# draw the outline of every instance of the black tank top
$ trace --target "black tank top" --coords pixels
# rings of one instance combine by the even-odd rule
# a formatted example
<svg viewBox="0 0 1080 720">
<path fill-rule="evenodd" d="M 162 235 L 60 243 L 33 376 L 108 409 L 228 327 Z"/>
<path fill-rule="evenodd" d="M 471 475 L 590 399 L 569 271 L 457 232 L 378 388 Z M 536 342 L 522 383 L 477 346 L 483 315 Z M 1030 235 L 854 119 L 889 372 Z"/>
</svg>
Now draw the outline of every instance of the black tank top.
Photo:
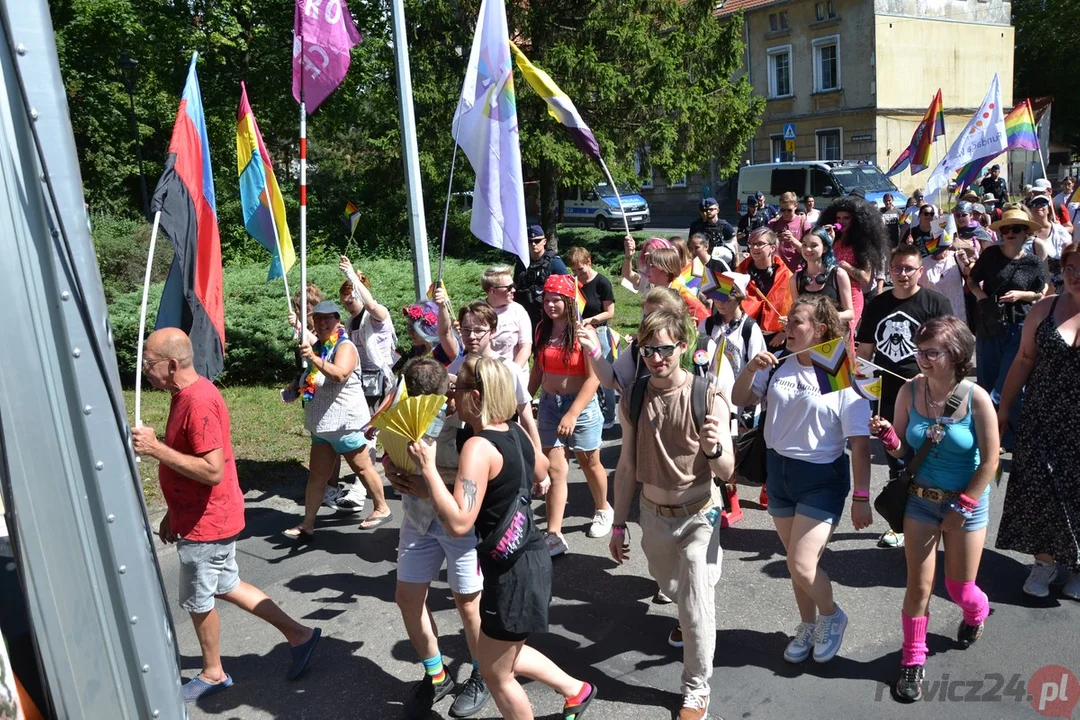
<svg viewBox="0 0 1080 720">
<path fill-rule="evenodd" d="M 503 466 L 500 472 L 489 481 L 475 524 L 475 529 L 479 537 L 485 538 L 495 530 L 511 504 L 519 503 L 523 487 L 525 496 L 531 498 L 532 475 L 535 464 L 534 448 L 527 435 L 516 423 L 509 422 L 509 431 L 483 430 L 476 434 L 494 445 L 503 458 Z M 527 544 L 542 540 L 538 530 Z"/>
<path fill-rule="evenodd" d="M 811 295 L 822 294 L 831 299 L 839 311 L 840 310 L 838 280 L 837 279 L 837 266 L 833 266 L 826 272 L 826 276 L 821 288 L 817 290 L 808 290 L 807 287 L 811 280 L 805 267 L 799 269 L 796 275 L 797 281 L 797 289 L 799 294 L 809 294 Z"/>
</svg>

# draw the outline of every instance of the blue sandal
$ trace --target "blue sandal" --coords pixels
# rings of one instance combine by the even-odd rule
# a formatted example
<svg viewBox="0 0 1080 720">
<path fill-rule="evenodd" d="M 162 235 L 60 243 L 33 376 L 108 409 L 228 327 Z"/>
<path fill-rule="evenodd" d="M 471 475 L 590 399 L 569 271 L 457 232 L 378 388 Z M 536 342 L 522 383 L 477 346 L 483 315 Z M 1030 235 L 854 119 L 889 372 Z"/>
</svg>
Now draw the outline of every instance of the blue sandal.
<svg viewBox="0 0 1080 720">
<path fill-rule="evenodd" d="M 227 673 L 224 680 L 218 683 L 209 683 L 203 680 L 197 675 L 182 686 L 185 703 L 194 703 L 204 698 L 227 689 L 233 685 L 233 680 Z"/>
<path fill-rule="evenodd" d="M 295 680 L 305 669 L 310 659 L 312 653 L 321 636 L 321 628 L 315 627 L 311 638 L 306 642 L 300 645 L 290 648 L 292 659 L 292 664 L 287 675 L 287 680 Z"/>
</svg>

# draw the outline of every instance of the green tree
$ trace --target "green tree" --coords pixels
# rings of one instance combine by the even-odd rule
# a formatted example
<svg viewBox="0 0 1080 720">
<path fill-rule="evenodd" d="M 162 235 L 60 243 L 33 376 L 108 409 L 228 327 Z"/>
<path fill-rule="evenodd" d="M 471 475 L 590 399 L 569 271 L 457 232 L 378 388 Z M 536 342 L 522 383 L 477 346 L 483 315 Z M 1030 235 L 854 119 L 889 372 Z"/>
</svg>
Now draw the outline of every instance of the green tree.
<svg viewBox="0 0 1080 720">
<path fill-rule="evenodd" d="M 1075 65 L 1075 50 L 1080 44 L 1080 28 L 1075 21 L 1078 7 L 1076 0 L 1015 0 L 1012 4 L 1012 19 L 1015 30 L 1015 53 L 1014 100 L 1019 101 L 1026 97 L 1034 98 L 1048 95 L 1054 97 L 1052 113 L 1052 135 L 1054 139 L 1074 146 L 1080 146 L 1080 96 L 1069 81 Z"/>
</svg>

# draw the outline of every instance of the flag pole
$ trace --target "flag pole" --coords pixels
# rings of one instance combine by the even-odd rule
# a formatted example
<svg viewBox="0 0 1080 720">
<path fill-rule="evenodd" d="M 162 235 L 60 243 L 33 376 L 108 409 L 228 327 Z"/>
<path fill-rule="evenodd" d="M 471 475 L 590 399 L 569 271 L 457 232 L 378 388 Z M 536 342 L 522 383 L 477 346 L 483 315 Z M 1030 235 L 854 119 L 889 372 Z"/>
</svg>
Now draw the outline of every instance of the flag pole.
<svg viewBox="0 0 1080 720">
<path fill-rule="evenodd" d="M 456 138 L 455 138 L 446 200 L 444 212 L 444 221 L 442 227 L 440 251 L 439 261 L 436 286 L 441 286 L 443 277 L 443 263 L 445 255 L 445 244 L 449 210 L 451 198 L 458 145 Z"/>
<path fill-rule="evenodd" d="M 161 211 L 157 210 L 154 217 L 145 272 L 140 312 L 135 377 L 135 407 L 134 411 L 135 427 L 141 427 L 141 397 L 143 357 L 145 328 L 149 290 L 152 266 L 159 226 Z"/>
<path fill-rule="evenodd" d="M 306 256 L 307 237 L 306 208 L 307 203 L 306 192 L 306 166 L 307 154 L 306 131 L 306 112 L 304 86 L 304 60 L 305 44 L 301 24 L 300 91 L 300 100 L 299 105 L 300 115 L 300 231 L 301 267 L 300 312 L 298 320 L 299 330 L 298 339 L 301 346 L 306 341 L 307 318 L 307 279 Z M 302 367 L 307 368 L 307 359 L 302 359 Z"/>
<path fill-rule="evenodd" d="M 623 203 L 617 187 L 602 157 L 597 156 L 599 163 L 607 179 L 615 194 L 619 206 L 623 221 L 626 235 L 630 235 L 630 231 Z"/>
<path fill-rule="evenodd" d="M 1033 128 L 1035 135 L 1037 149 L 1036 151 L 1040 160 L 1040 162 L 1043 174 L 1043 178 L 1049 179 L 1039 136 L 1039 127 L 1037 122 Z M 1025 103 L 1028 107 L 1028 111 L 1032 119 L 1034 119 L 1034 114 L 1032 108 L 1031 110 L 1030 98 L 1026 98 Z"/>
</svg>

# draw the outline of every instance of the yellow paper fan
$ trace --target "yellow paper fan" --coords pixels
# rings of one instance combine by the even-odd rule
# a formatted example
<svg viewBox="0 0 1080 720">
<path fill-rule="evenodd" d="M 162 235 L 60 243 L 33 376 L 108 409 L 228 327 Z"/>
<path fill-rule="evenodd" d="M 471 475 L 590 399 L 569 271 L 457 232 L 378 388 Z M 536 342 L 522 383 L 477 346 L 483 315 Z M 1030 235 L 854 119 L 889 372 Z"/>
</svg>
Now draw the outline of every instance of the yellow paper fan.
<svg viewBox="0 0 1080 720">
<path fill-rule="evenodd" d="M 408 397 L 398 402 L 370 423 L 379 429 L 386 430 L 400 435 L 411 441 L 419 441 L 437 416 L 445 402 L 445 397 L 440 395 L 427 395 L 416 397 Z"/>
<path fill-rule="evenodd" d="M 416 472 L 415 464 L 408 453 L 409 439 L 390 430 L 388 430 L 380 434 L 380 441 L 386 453 L 397 467 L 401 469 L 407 473 L 412 474 Z"/>
<path fill-rule="evenodd" d="M 407 389 L 403 378 L 400 378 L 392 391 L 386 395 L 373 414 L 368 422 L 368 426 L 382 427 L 376 423 L 376 420 L 386 413 L 387 410 L 408 397 Z"/>
</svg>

